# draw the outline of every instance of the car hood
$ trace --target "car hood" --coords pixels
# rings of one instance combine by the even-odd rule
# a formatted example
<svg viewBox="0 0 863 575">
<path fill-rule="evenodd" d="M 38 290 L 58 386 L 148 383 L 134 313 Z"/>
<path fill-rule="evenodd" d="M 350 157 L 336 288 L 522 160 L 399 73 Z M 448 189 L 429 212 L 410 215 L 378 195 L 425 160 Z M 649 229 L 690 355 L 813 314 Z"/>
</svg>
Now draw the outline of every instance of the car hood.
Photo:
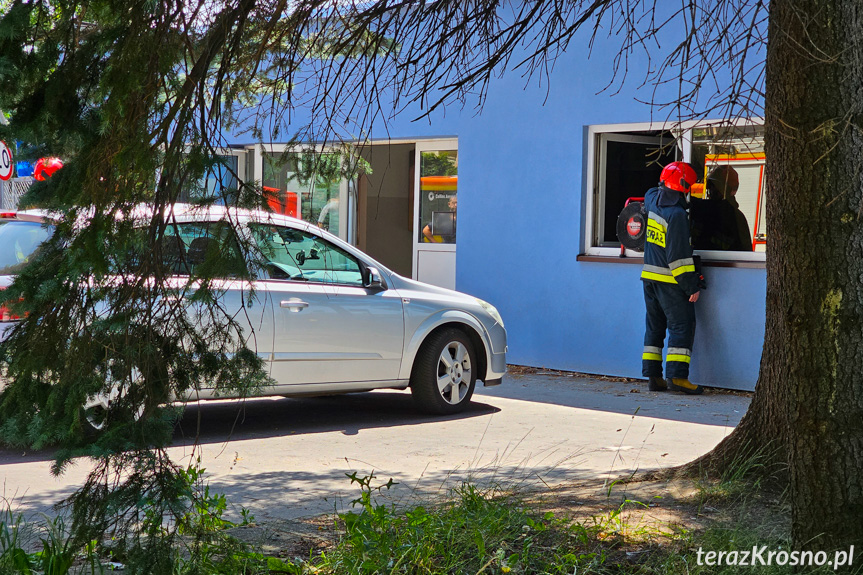
<svg viewBox="0 0 863 575">
<path fill-rule="evenodd" d="M 436 296 L 452 301 L 459 301 L 471 304 L 476 304 L 477 299 L 473 296 L 457 291 L 428 284 L 400 276 L 397 274 L 391 273 L 392 287 L 402 292 L 411 292 Z"/>
</svg>

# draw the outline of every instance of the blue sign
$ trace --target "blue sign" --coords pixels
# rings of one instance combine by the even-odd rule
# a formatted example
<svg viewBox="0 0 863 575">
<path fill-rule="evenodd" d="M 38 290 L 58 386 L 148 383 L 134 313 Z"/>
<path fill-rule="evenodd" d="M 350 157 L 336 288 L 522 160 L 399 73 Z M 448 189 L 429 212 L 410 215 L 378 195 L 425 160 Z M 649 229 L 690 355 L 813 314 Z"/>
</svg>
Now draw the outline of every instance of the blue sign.
<svg viewBox="0 0 863 575">
<path fill-rule="evenodd" d="M 17 171 L 17 177 L 29 177 L 33 176 L 34 171 L 34 167 L 32 163 L 24 161 L 20 161 L 15 163 L 16 173 Z"/>
</svg>

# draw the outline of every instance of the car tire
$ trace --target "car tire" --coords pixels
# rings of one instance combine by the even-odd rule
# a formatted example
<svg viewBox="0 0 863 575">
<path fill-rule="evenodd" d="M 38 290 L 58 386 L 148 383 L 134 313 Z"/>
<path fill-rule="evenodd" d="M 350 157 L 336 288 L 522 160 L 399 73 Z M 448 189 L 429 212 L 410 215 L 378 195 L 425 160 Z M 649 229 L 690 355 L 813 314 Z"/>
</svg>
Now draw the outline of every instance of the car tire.
<svg viewBox="0 0 863 575">
<path fill-rule="evenodd" d="M 470 402 L 475 386 L 477 375 L 477 362 L 473 346 L 466 334 L 455 328 L 445 328 L 432 334 L 422 345 L 413 366 L 410 382 L 411 392 L 415 403 L 420 410 L 433 414 L 452 414 L 462 411 Z"/>
</svg>

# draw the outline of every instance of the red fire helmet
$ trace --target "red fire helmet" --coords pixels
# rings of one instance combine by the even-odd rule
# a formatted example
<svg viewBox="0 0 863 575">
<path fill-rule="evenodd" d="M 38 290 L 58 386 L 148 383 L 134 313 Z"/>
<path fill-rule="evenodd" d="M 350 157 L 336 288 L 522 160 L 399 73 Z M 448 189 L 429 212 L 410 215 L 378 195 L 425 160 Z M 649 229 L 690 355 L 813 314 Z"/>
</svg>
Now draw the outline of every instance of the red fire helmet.
<svg viewBox="0 0 863 575">
<path fill-rule="evenodd" d="M 689 163 L 677 161 L 666 165 L 661 173 L 660 180 L 660 184 L 670 189 L 683 193 L 687 193 L 691 187 L 697 180 L 697 176 L 695 171 Z"/>
<path fill-rule="evenodd" d="M 38 181 L 43 181 L 52 175 L 56 171 L 63 167 L 63 163 L 59 158 L 53 157 L 45 157 L 39 159 L 36 163 L 34 170 L 34 178 Z"/>
</svg>

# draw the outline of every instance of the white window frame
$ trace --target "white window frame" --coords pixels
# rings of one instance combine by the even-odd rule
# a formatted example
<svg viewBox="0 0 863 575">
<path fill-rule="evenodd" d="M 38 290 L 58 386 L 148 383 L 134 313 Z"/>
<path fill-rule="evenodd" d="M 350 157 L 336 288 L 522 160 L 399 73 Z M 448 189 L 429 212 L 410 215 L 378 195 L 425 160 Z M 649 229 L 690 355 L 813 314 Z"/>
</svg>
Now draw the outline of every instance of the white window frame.
<svg viewBox="0 0 863 575">
<path fill-rule="evenodd" d="M 581 253 L 590 256 L 620 257 L 620 248 L 595 246 L 594 242 L 597 232 L 597 209 L 603 206 L 604 198 L 598 198 L 605 159 L 600 157 L 603 165 L 597 169 L 597 158 L 600 136 L 607 133 L 638 137 L 634 132 L 659 131 L 667 131 L 677 134 L 684 161 L 690 161 L 692 152 L 692 128 L 714 125 L 731 125 L 736 126 L 763 125 L 764 121 L 760 117 L 729 122 L 721 120 L 690 121 L 675 123 L 642 122 L 638 123 L 600 124 L 587 126 L 585 179 L 586 187 L 583 192 L 585 198 L 582 224 Z M 724 261 L 766 262 L 766 252 L 721 251 L 715 250 L 697 250 L 694 252 L 706 260 Z M 633 250 L 626 250 L 626 257 L 641 258 L 642 254 Z"/>
<path fill-rule="evenodd" d="M 246 148 L 224 147 L 213 148 L 214 156 L 232 156 L 237 157 L 237 183 L 238 187 L 245 183 L 245 172 L 246 160 L 245 156 Z M 185 145 L 183 153 L 188 154 L 192 147 L 189 145 Z"/>
</svg>

